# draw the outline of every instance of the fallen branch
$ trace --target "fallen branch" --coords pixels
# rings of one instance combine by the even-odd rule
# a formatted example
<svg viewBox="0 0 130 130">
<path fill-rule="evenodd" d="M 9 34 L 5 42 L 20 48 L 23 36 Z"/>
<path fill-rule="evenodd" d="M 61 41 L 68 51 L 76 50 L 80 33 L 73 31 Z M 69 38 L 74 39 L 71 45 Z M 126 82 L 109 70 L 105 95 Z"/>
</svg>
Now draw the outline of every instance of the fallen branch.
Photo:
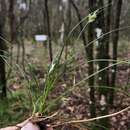
<svg viewBox="0 0 130 130">
<path fill-rule="evenodd" d="M 89 119 L 77 120 L 69 121 L 59 124 L 51 126 L 54 127 L 52 128 L 59 126 L 67 124 L 71 124 L 80 123 L 85 123 L 97 120 L 111 117 L 115 116 L 129 110 L 130 108 L 130 106 L 118 112 L 111 114 L 97 117 Z"/>
</svg>

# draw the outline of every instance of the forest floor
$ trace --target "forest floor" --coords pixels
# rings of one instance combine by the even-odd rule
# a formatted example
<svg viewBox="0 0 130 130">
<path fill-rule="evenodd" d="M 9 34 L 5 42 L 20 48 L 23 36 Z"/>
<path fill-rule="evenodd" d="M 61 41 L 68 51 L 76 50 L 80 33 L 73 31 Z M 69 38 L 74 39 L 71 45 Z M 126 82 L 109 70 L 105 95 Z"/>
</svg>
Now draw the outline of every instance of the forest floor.
<svg viewBox="0 0 130 130">
<path fill-rule="evenodd" d="M 25 94 L 27 84 L 24 80 L 23 75 L 22 77 L 20 73 L 17 69 L 15 70 L 14 70 L 12 75 L 8 82 L 9 96 L 7 101 L 0 101 L 1 106 L 0 107 L 0 127 L 9 125 L 17 123 L 27 118 L 31 110 L 30 109 L 29 102 L 27 94 Z M 90 118 L 89 107 L 89 89 L 88 85 L 84 82 L 73 89 L 74 90 L 69 92 L 65 96 L 60 99 L 62 100 L 58 102 L 57 105 L 52 108 L 50 112 L 48 109 L 48 112 L 53 113 L 53 111 L 60 111 L 60 115 L 59 120 L 73 120 L 86 119 Z M 81 53 L 76 53 L 76 55 L 72 62 L 68 67 L 65 72 L 63 76 L 57 83 L 54 90 L 51 93 L 48 99 L 54 99 L 56 98 L 66 91 L 66 89 L 70 89 L 77 83 L 87 76 L 87 62 L 85 62 L 85 56 L 83 52 L 83 47 L 81 46 L 79 51 L 77 46 L 77 49 L 67 53 L 70 58 L 72 54 L 76 52 L 80 52 Z M 116 97 L 115 95 L 114 105 L 109 111 L 110 114 L 118 111 L 123 109 L 130 105 L 130 99 L 129 95 L 130 91 L 130 65 L 126 65 L 122 64 L 124 65 L 118 65 L 117 78 L 116 84 L 118 88 L 120 88 L 122 91 L 116 91 Z M 39 80 L 39 85 L 44 86 L 44 80 L 46 73 L 47 67 L 50 62 L 49 63 L 49 58 L 47 54 L 48 53 L 45 48 L 38 45 L 36 48 L 29 44 L 26 48 L 26 63 L 31 63 L 35 66 L 34 73 L 38 80 Z M 111 129 L 109 130 L 130 130 L 130 111 L 129 111 L 122 113 L 114 117 L 110 118 Z M 65 129 L 71 130 L 75 130 L 82 127 L 82 129 L 80 130 L 90 130 L 89 127 L 90 124 L 84 124 L 80 125 L 70 126 L 63 126 L 62 130 L 67 130 Z M 129 50 L 123 52 L 119 54 L 120 59 L 130 59 L 130 54 Z M 57 52 L 59 47 L 57 47 L 52 51 Z M 97 116 L 98 114 L 98 100 L 96 104 L 97 108 Z M 122 92 L 127 92 L 128 95 L 123 94 Z M 97 88 L 96 84 L 94 88 Z M 30 76 L 29 73 L 28 76 Z M 24 112 L 24 117 L 23 115 Z"/>
</svg>

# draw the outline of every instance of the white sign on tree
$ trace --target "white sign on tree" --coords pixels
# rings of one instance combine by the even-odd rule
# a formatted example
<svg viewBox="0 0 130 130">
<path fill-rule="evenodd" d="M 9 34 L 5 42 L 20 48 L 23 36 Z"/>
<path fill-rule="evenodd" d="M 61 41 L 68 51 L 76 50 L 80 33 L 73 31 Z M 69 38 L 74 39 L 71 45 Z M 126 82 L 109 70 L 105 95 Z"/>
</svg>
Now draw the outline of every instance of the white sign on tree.
<svg viewBox="0 0 130 130">
<path fill-rule="evenodd" d="M 35 35 L 35 40 L 38 42 L 42 42 L 47 41 L 48 37 L 47 35 Z"/>
</svg>

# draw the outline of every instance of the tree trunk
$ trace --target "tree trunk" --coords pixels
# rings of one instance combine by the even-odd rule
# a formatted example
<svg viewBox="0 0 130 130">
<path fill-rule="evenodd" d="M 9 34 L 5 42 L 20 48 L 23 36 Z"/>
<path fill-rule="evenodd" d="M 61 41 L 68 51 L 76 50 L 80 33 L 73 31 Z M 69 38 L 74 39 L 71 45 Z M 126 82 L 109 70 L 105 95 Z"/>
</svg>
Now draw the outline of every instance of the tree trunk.
<svg viewBox="0 0 130 130">
<path fill-rule="evenodd" d="M 100 114 L 101 116 L 109 114 L 108 113 L 108 91 L 109 93 L 107 86 L 108 88 L 109 84 L 108 69 L 105 69 L 105 70 L 99 73 L 98 76 L 99 93 L 99 98 L 100 102 L 99 106 L 100 110 Z M 101 61 L 104 59 L 108 60 L 106 59 L 110 58 L 108 56 L 108 44 L 109 44 L 104 37 L 102 38 L 101 38 L 96 42 L 98 42 L 97 53 L 97 59 L 100 60 L 97 64 L 98 66 L 98 71 L 99 71 L 107 67 L 108 67 L 108 61 Z M 102 34 L 100 35 L 105 34 L 105 22 L 104 11 L 102 10 L 103 11 L 99 10 L 102 11 L 98 14 L 97 19 L 96 30 L 100 30 Z M 99 125 L 102 127 L 97 127 L 101 130 L 105 130 L 105 128 L 109 128 L 110 127 L 108 118 L 104 119 L 99 120 Z M 103 0 L 99 0 L 97 4 L 98 4 L 98 8 L 100 8 L 104 7 L 104 2 Z"/>
<path fill-rule="evenodd" d="M 107 14 L 106 17 L 106 24 L 105 28 L 106 26 L 105 30 L 106 28 L 105 33 L 108 33 L 105 37 L 105 43 L 106 41 L 105 45 L 106 43 L 105 48 L 105 53 L 106 51 L 105 56 L 106 60 L 109 60 L 110 59 L 109 52 L 110 38 L 110 34 L 108 32 L 110 32 L 111 28 L 111 14 L 112 4 L 112 0 L 108 0 Z M 107 69 L 107 74 L 106 72 L 107 76 L 106 75 L 107 79 L 106 78 L 107 82 L 107 86 L 111 85 L 110 84 L 109 81 L 110 83 L 109 78 L 109 69 Z M 106 67 L 109 66 L 109 61 L 106 61 Z"/>
<path fill-rule="evenodd" d="M 1 99 L 5 98 L 7 94 L 6 93 L 6 76 L 5 67 L 5 63 L 4 58 L 5 60 L 4 55 L 4 51 L 6 51 L 6 45 L 4 41 L 0 38 L 0 56 L 1 54 L 0 59 L 0 97 Z M 3 34 L 4 31 L 5 17 L 6 12 L 5 11 L 6 7 L 5 2 L 6 1 L 0 0 L 0 4 L 2 8 L 1 9 L 0 14 L 1 18 L 0 25 L 0 37 L 4 38 L 2 37 L 4 37 L 4 32 Z"/>
<path fill-rule="evenodd" d="M 94 77 L 92 77 L 88 80 L 88 84 L 90 87 L 90 102 L 91 102 L 90 106 L 90 110 L 91 116 L 92 118 L 96 116 L 96 112 L 95 101 L 95 94 L 94 81 Z M 90 23 L 88 26 L 88 43 L 94 40 L 94 23 Z M 93 54 L 93 44 L 92 44 L 90 45 L 89 45 L 87 49 L 88 51 L 88 56 L 87 54 L 88 58 L 88 62 L 90 59 L 90 61 L 94 59 Z M 92 75 L 94 72 L 94 64 L 93 62 L 89 62 L 88 65 L 88 75 Z M 88 13 L 92 13 L 93 12 L 95 8 L 95 4 L 96 0 L 89 0 L 89 6 L 90 12 Z"/>
<path fill-rule="evenodd" d="M 96 115 L 95 99 L 95 95 L 94 82 L 94 76 L 92 77 L 88 80 L 88 84 L 90 87 L 90 98 L 91 102 L 90 109 L 91 117 L 95 117 Z M 93 45 L 88 46 L 90 47 L 85 46 L 87 45 L 86 37 L 85 36 L 85 32 L 83 31 L 81 36 L 85 49 L 86 55 L 88 59 L 89 60 L 93 60 Z M 81 22 L 82 19 L 77 6 L 76 5 L 73 0 L 70 0 L 70 1 L 76 12 L 78 19 L 78 20 L 80 24 L 79 24 L 81 32 L 83 29 L 83 24 Z M 93 40 L 94 32 L 93 28 L 93 24 L 90 24 L 88 28 L 88 38 L 89 42 Z M 94 67 L 93 62 L 89 62 L 88 65 L 88 75 L 92 75 L 94 72 Z M 92 1 L 93 0 L 89 1 L 89 6 L 92 6 L 92 10 L 94 5 L 94 0 Z"/>
<path fill-rule="evenodd" d="M 6 77 L 5 72 L 6 74 L 5 69 L 5 62 L 2 57 L 4 56 L 4 52 L 2 51 L 4 51 L 3 46 L 2 44 L 6 44 L 2 42 L 4 41 L 0 40 L 0 50 L 1 48 L 0 55 L 1 55 L 0 60 L 0 87 L 1 89 L 0 96 L 3 100 L 4 97 L 6 97 Z M 3 36 L 1 34 L 1 30 L 0 31 L 0 36 Z M 1 27 L 0 25 L 0 30 L 1 28 Z"/>
<path fill-rule="evenodd" d="M 22 27 L 21 29 L 21 39 L 20 37 L 21 41 L 22 53 L 22 65 L 24 72 L 25 70 L 25 49 L 24 36 L 24 32 Z"/>
<path fill-rule="evenodd" d="M 9 17 L 10 31 L 10 40 L 11 44 L 10 53 L 10 63 L 11 67 L 13 63 L 12 64 L 13 58 L 13 45 L 15 41 L 15 35 L 16 37 L 15 28 L 15 21 L 14 8 L 14 2 L 16 1 L 12 0 L 9 0 Z"/>
<path fill-rule="evenodd" d="M 49 51 L 50 61 L 54 60 L 53 59 L 52 47 L 51 34 L 50 21 L 49 15 L 48 4 L 48 0 L 45 0 L 45 8 L 46 12 L 47 24 L 47 29 L 49 40 Z"/>
<path fill-rule="evenodd" d="M 113 45 L 113 52 L 112 50 L 113 54 L 113 61 L 114 59 L 113 64 L 115 64 L 117 63 L 116 59 L 117 61 L 117 53 L 118 45 L 119 35 L 119 31 L 117 31 L 113 33 L 112 41 Z M 116 9 L 115 20 L 113 30 L 118 29 L 120 25 L 120 20 L 121 12 L 122 4 L 122 0 L 118 0 Z M 113 70 L 112 73 L 113 71 L 112 75 L 111 82 L 111 87 L 115 87 L 116 76 L 117 66 L 116 64 L 112 69 Z M 114 96 L 114 89 L 111 89 L 109 101 L 110 104 L 113 104 Z"/>
<path fill-rule="evenodd" d="M 70 39 L 67 39 L 67 35 L 69 34 L 71 25 L 71 4 L 69 0 L 65 1 L 67 2 L 62 1 L 61 3 L 62 9 L 61 10 L 62 18 L 61 16 L 62 22 L 60 32 L 61 32 L 60 39 L 61 44 L 64 44 L 65 46 L 65 60 L 67 60 L 68 52 L 68 46 L 70 43 Z"/>
<path fill-rule="evenodd" d="M 71 3 L 75 10 L 78 20 L 80 24 L 79 23 L 80 29 L 81 32 L 83 29 L 83 24 L 81 22 L 82 19 L 80 14 L 79 11 L 78 7 L 76 5 L 73 0 L 70 0 Z M 85 32 L 83 31 L 81 36 L 83 43 L 83 44 L 85 48 L 86 53 L 87 53 L 87 49 L 86 44 L 87 46 L 87 41 L 85 36 Z"/>
<path fill-rule="evenodd" d="M 66 40 L 68 34 L 69 34 L 71 26 L 71 4 L 69 0 L 67 0 L 67 4 L 65 9 L 64 12 L 64 16 L 65 30 L 65 60 L 67 60 L 68 54 L 68 45 L 70 45 L 70 39 L 68 39 Z M 66 22 L 65 23 L 65 21 L 66 21 Z"/>
</svg>

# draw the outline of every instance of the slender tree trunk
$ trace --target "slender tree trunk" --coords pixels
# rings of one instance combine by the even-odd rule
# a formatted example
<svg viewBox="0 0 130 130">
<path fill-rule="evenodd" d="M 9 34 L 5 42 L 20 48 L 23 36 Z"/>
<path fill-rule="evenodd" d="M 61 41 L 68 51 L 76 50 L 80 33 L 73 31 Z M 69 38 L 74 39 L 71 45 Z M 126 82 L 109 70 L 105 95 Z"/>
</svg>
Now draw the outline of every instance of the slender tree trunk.
<svg viewBox="0 0 130 130">
<path fill-rule="evenodd" d="M 71 3 L 75 10 L 78 20 L 80 24 L 79 24 L 81 32 L 83 29 L 83 24 L 81 22 L 82 19 L 80 14 L 79 11 L 78 7 L 76 5 L 73 0 L 70 0 Z M 87 46 L 86 48 L 87 42 L 85 35 L 85 32 L 83 30 L 81 37 L 83 41 L 83 45 L 85 46 L 85 50 L 87 53 Z"/>
<path fill-rule="evenodd" d="M 69 0 L 68 0 L 64 3 L 63 1 L 61 2 L 62 6 L 61 4 L 62 8 L 61 12 L 62 16 L 62 21 L 61 28 L 60 32 L 61 30 L 61 34 L 60 38 L 61 44 L 65 44 L 65 60 L 67 60 L 68 52 L 68 46 L 70 43 L 70 39 L 67 39 L 67 36 L 70 30 L 71 22 L 71 4 Z"/>
<path fill-rule="evenodd" d="M 67 16 L 68 20 L 67 27 L 67 34 L 68 34 L 71 28 L 72 19 L 71 14 L 72 16 L 71 9 L 71 4 L 70 0 L 68 0 L 68 5 Z"/>
<path fill-rule="evenodd" d="M 105 53 L 106 51 L 105 56 L 106 60 L 109 60 L 110 58 L 109 54 L 110 42 L 110 34 L 107 32 L 110 32 L 111 28 L 111 18 L 112 4 L 112 0 L 108 0 L 107 14 L 106 17 L 106 27 L 105 25 L 106 28 L 105 33 L 108 33 L 106 37 L 105 38 L 105 43 L 106 41 L 105 45 L 106 43 L 105 48 Z M 111 85 L 110 84 L 109 77 L 109 69 L 107 69 L 106 76 L 107 74 L 106 79 L 107 77 L 106 81 L 107 79 L 106 83 L 107 81 L 107 86 Z M 109 61 L 106 61 L 106 67 L 109 66 Z"/>
<path fill-rule="evenodd" d="M 107 14 L 106 19 L 106 33 L 110 31 L 111 27 L 111 20 L 112 6 L 112 0 L 108 0 Z M 110 34 L 107 34 L 106 38 L 106 42 L 107 54 L 109 54 L 109 46 L 110 38 Z M 109 55 L 108 56 L 109 58 Z"/>
<path fill-rule="evenodd" d="M 61 32 L 60 37 L 60 43 L 61 45 L 64 44 L 65 36 L 65 11 L 63 2 L 62 1 L 60 6 L 62 6 L 61 15 L 61 23 L 60 34 Z"/>
<path fill-rule="evenodd" d="M 0 59 L 0 99 L 1 99 L 5 98 L 7 94 L 6 91 L 6 74 L 5 67 L 4 54 L 5 52 L 3 51 L 6 51 L 6 45 L 4 41 L 0 38 L 0 56 L 1 54 Z M 3 38 L 4 36 L 4 32 L 5 18 L 6 20 L 5 16 L 6 12 L 5 11 L 6 7 L 5 2 L 6 1 L 0 0 L 1 11 L 0 12 L 1 19 L 0 24 L 0 37 L 2 37 Z"/>
<path fill-rule="evenodd" d="M 52 47 L 51 34 L 50 21 L 49 15 L 48 4 L 48 0 L 45 0 L 45 8 L 46 12 L 47 24 L 47 29 L 49 40 L 49 51 L 50 61 L 54 60 L 53 59 Z"/>
<path fill-rule="evenodd" d="M 108 92 L 109 92 L 107 87 L 109 86 L 108 75 L 108 69 L 105 69 L 105 70 L 99 73 L 98 76 L 99 93 L 100 107 L 100 114 L 101 116 L 109 114 L 108 113 Z M 110 43 L 106 42 L 106 39 L 105 38 L 101 38 L 98 40 L 97 55 L 97 59 L 100 60 L 98 63 L 98 69 L 99 67 L 98 71 L 99 71 L 107 67 L 108 67 L 108 61 L 102 61 L 104 59 L 108 60 L 106 59 L 110 58 L 108 56 L 108 44 Z M 99 10 L 101 11 L 98 15 L 96 29 L 101 31 L 102 34 L 106 33 L 105 32 L 105 22 L 104 11 L 102 10 L 103 11 Z M 102 126 L 97 129 L 104 130 L 106 129 L 104 128 L 108 128 L 110 127 L 109 123 L 109 119 L 107 118 L 105 119 L 103 119 L 99 120 L 99 125 Z M 97 4 L 98 4 L 98 8 L 103 8 L 104 6 L 104 2 L 103 0 L 99 0 Z"/>
<path fill-rule="evenodd" d="M 64 17 L 65 29 L 65 60 L 67 60 L 68 54 L 68 46 L 70 43 L 70 39 L 67 39 L 66 41 L 66 38 L 70 31 L 71 25 L 71 4 L 69 0 L 67 2 L 67 6 L 64 11 Z M 66 21 L 66 22 L 65 23 L 65 21 Z"/>
<path fill-rule="evenodd" d="M 88 84 L 90 87 L 90 98 L 91 102 L 90 109 L 91 117 L 95 117 L 96 115 L 95 99 L 95 95 L 94 82 L 94 77 L 92 77 L 88 80 Z M 93 45 L 92 45 L 87 48 L 87 43 L 85 35 L 85 32 L 83 31 L 81 36 L 85 49 L 86 55 L 88 59 L 89 60 L 93 60 Z M 78 20 L 80 24 L 79 23 L 80 27 L 81 32 L 83 29 L 83 24 L 81 22 L 82 19 L 77 6 L 76 5 L 73 0 L 70 0 L 70 1 L 76 12 L 78 19 Z M 94 31 L 93 28 L 93 24 L 90 24 L 88 30 L 88 38 L 89 42 L 93 40 Z M 94 67 L 93 62 L 90 62 L 88 65 L 88 75 L 92 75 L 94 72 Z M 89 1 L 89 6 L 91 5 L 93 9 L 94 4 L 94 0 L 90 0 L 92 1 Z"/>
<path fill-rule="evenodd" d="M 6 77 L 5 72 L 6 74 L 5 69 L 5 62 L 2 57 L 4 57 L 4 51 L 3 53 L 4 49 L 2 44 L 6 44 L 1 40 L 0 41 L 0 56 L 1 54 L 0 61 L 0 90 L 1 90 L 0 94 L 0 98 L 2 98 L 6 97 L 7 93 L 6 95 Z M 1 33 L 1 24 L 0 27 L 0 36 L 2 36 Z"/>
<path fill-rule="evenodd" d="M 90 87 L 90 100 L 91 104 L 90 105 L 90 109 L 91 117 L 95 117 L 96 115 L 95 99 L 95 94 L 94 81 L 94 77 L 92 77 L 88 80 L 88 84 Z M 94 40 L 94 23 L 90 23 L 88 27 L 88 43 Z M 94 59 L 93 54 L 93 44 L 92 44 L 87 48 L 88 52 L 88 60 L 90 60 L 90 61 Z M 88 13 L 92 13 L 94 11 L 95 7 L 96 0 L 89 0 L 89 6 L 90 12 Z M 89 62 L 88 65 L 88 74 L 90 75 L 94 73 L 94 64 L 93 62 Z"/>
<path fill-rule="evenodd" d="M 106 43 L 105 38 L 101 38 L 98 40 L 97 55 L 97 59 L 101 60 L 104 59 L 108 59 L 108 52 L 106 50 L 108 49 Z M 99 77 L 98 82 L 99 86 L 103 86 L 104 86 L 104 87 L 104 88 L 101 87 L 101 89 L 99 89 L 100 96 L 102 94 L 106 95 L 107 91 L 108 91 L 105 87 L 105 86 L 109 86 L 108 85 L 108 73 L 107 75 L 108 71 L 106 70 L 102 71 L 100 74 L 99 72 Z M 103 11 L 101 12 L 100 12 L 98 16 L 96 28 L 100 29 L 103 35 L 105 32 L 105 24 L 104 11 Z M 99 61 L 98 63 L 99 67 L 99 71 L 100 70 L 108 66 L 108 63 L 105 61 Z M 100 0 L 98 4 L 99 5 L 98 8 L 104 7 L 103 0 Z"/>
<path fill-rule="evenodd" d="M 14 9 L 14 2 L 16 1 L 12 0 L 9 0 L 9 17 L 10 31 L 10 40 L 11 44 L 10 53 L 10 63 L 11 67 L 13 63 L 12 64 L 13 58 L 13 45 L 15 41 L 15 22 L 14 24 L 15 20 Z"/>
<path fill-rule="evenodd" d="M 118 45 L 119 35 L 119 31 L 117 31 L 113 33 L 112 44 L 113 42 L 113 60 L 114 60 L 113 64 L 115 64 L 117 63 L 116 59 L 117 61 L 117 53 Z M 115 20 L 113 30 L 116 29 L 118 29 L 120 25 L 120 20 L 122 5 L 122 0 L 118 0 L 117 3 L 116 12 L 115 16 Z M 117 66 L 118 65 L 116 65 L 111 69 L 113 69 L 112 74 L 111 83 L 111 87 L 115 87 L 116 76 Z M 113 104 L 114 96 L 114 89 L 111 89 L 109 101 L 110 104 Z"/>
<path fill-rule="evenodd" d="M 21 41 L 22 53 L 22 65 L 24 72 L 25 70 L 25 49 L 24 36 L 24 32 L 22 27 L 21 29 Z"/>
</svg>

